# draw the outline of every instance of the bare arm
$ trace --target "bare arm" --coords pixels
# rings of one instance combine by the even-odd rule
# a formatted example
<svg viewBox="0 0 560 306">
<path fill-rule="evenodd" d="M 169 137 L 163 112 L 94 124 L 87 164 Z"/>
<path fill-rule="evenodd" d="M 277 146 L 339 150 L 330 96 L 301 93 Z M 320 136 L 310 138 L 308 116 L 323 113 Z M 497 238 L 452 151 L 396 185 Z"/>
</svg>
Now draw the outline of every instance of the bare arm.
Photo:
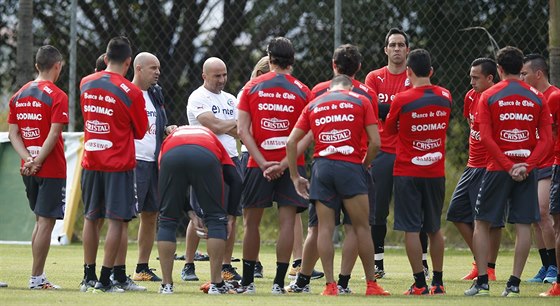
<svg viewBox="0 0 560 306">
<path fill-rule="evenodd" d="M 251 156 L 259 166 L 259 167 L 263 172 L 269 167 L 274 164 L 278 164 L 278 162 L 271 162 L 267 161 L 259 150 L 251 132 L 251 117 L 249 113 L 245 111 L 239 110 L 239 115 L 237 128 L 237 132 L 240 138 L 243 142 Z"/>
<path fill-rule="evenodd" d="M 236 120 L 232 119 L 225 120 L 216 118 L 212 112 L 206 112 L 199 115 L 197 119 L 202 126 L 206 127 L 216 134 L 216 135 L 220 135 L 225 134 L 236 128 L 237 124 Z"/>
<path fill-rule="evenodd" d="M 58 139 L 62 132 L 64 124 L 60 123 L 52 123 L 49 133 L 45 141 L 42 146 L 38 156 L 35 157 L 34 161 L 41 165 L 52 151 L 55 146 Z"/>
<path fill-rule="evenodd" d="M 305 137 L 305 133 L 302 129 L 294 128 L 290 134 L 287 141 L 286 148 L 287 153 L 286 158 L 290 173 L 290 176 L 296 190 L 299 195 L 307 199 L 309 196 L 308 191 L 309 185 L 308 180 L 300 176 L 297 170 L 297 161 L 301 148 L 306 144 L 303 142 L 307 142 L 306 148 L 309 143 L 305 140 L 301 140 Z M 307 135 L 312 135 L 310 131 Z M 305 144 L 300 145 L 301 143 Z"/>
<path fill-rule="evenodd" d="M 18 154 L 22 160 L 26 160 L 31 157 L 31 155 L 25 146 L 23 142 L 19 128 L 17 124 L 9 124 L 9 133 L 8 135 L 11 143 L 14 149 Z"/>
</svg>

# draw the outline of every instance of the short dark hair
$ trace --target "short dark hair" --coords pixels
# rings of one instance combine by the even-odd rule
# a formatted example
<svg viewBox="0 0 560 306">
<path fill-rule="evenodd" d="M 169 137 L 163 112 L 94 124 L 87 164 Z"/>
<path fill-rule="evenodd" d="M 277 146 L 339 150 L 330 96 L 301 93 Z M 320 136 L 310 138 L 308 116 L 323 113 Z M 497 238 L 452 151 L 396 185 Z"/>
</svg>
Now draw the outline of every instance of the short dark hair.
<svg viewBox="0 0 560 306">
<path fill-rule="evenodd" d="M 337 70 L 341 74 L 349 76 L 354 76 L 357 72 L 359 70 L 362 59 L 362 56 L 357 47 L 353 45 L 349 44 L 344 44 L 335 49 L 333 56 L 333 60 Z"/>
<path fill-rule="evenodd" d="M 523 60 L 523 64 L 530 63 L 530 66 L 533 71 L 542 71 L 546 78 L 548 79 L 549 71 L 549 67 L 547 63 L 545 57 L 540 54 L 533 53 L 525 56 Z"/>
<path fill-rule="evenodd" d="M 495 82 L 498 78 L 497 73 L 497 68 L 496 63 L 493 59 L 489 58 L 477 58 L 471 63 L 471 67 L 481 66 L 481 71 L 484 76 L 492 75 Z"/>
<path fill-rule="evenodd" d="M 387 34 L 386 33 L 385 42 L 385 47 L 387 47 L 389 42 L 389 39 L 391 35 L 398 34 L 403 35 L 405 39 L 405 43 L 408 48 L 409 46 L 409 42 L 407 34 L 401 29 L 397 28 L 391 28 Z"/>
<path fill-rule="evenodd" d="M 497 56 L 497 64 L 500 65 L 505 73 L 511 75 L 519 75 L 523 65 L 523 59 L 524 57 L 522 52 L 519 48 L 511 46 L 506 46 L 498 51 Z"/>
<path fill-rule="evenodd" d="M 106 62 L 105 64 L 105 59 L 106 53 L 103 53 L 97 58 L 95 66 L 95 69 L 97 72 L 105 70 L 107 67 Z"/>
<path fill-rule="evenodd" d="M 109 62 L 119 63 L 119 64 L 123 63 L 132 56 L 132 50 L 130 45 L 130 41 L 126 37 L 122 36 L 118 36 L 111 39 L 107 46 L 106 55 Z"/>
<path fill-rule="evenodd" d="M 341 74 L 334 77 L 331 82 L 330 87 L 331 88 L 337 85 L 341 85 L 346 88 L 350 88 L 353 84 L 352 80 L 349 76 L 344 74 Z"/>
<path fill-rule="evenodd" d="M 62 61 L 62 56 L 59 50 L 53 46 L 49 45 L 46 45 L 39 48 L 36 54 L 35 62 L 36 61 L 37 68 L 40 72 L 49 70 L 58 62 Z"/>
<path fill-rule="evenodd" d="M 407 61 L 407 65 L 414 73 L 418 77 L 429 77 L 431 69 L 431 59 L 430 55 L 428 51 L 424 49 L 415 49 L 409 53 Z"/>
<path fill-rule="evenodd" d="M 267 51 L 269 58 L 270 63 L 278 66 L 283 69 L 285 69 L 294 64 L 294 60 L 295 50 L 290 40 L 284 37 L 276 37 L 271 40 L 267 47 Z"/>
</svg>

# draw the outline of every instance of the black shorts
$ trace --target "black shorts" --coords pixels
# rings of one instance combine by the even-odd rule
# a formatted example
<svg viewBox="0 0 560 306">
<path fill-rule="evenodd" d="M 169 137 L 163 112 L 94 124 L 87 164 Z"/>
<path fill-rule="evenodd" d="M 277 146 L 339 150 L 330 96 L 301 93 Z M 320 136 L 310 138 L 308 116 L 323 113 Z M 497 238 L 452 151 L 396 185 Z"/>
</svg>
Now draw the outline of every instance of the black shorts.
<svg viewBox="0 0 560 306">
<path fill-rule="evenodd" d="M 474 222 L 475 206 L 483 175 L 487 170 L 484 168 L 476 168 L 466 167 L 458 182 L 449 205 L 446 220 L 453 222 L 470 223 Z"/>
<path fill-rule="evenodd" d="M 245 173 L 247 169 L 247 166 L 249 157 L 249 153 L 247 152 L 241 152 L 239 156 L 239 167 L 238 169 L 240 172 L 241 177 L 244 178 Z"/>
<path fill-rule="evenodd" d="M 554 165 L 552 169 L 552 177 L 550 195 L 550 214 L 553 215 L 560 214 L 560 168 L 558 165 Z"/>
<path fill-rule="evenodd" d="M 159 184 L 159 192 L 161 200 L 160 218 L 164 218 L 177 220 L 182 216 L 184 199 L 185 201 L 190 185 L 196 193 L 203 219 L 207 216 L 215 216 L 227 217 L 227 211 L 224 202 L 224 191 L 223 172 L 221 163 L 213 153 L 206 148 L 196 145 L 180 145 L 169 150 L 162 156 L 160 161 Z M 192 208 L 196 211 L 196 207 Z"/>
<path fill-rule="evenodd" d="M 202 218 L 207 229 L 208 238 L 213 238 L 218 239 L 227 240 L 227 229 L 228 219 L 226 215 L 220 214 L 207 214 Z"/>
<path fill-rule="evenodd" d="M 347 225 L 351 225 L 351 221 L 348 215 L 345 210 L 344 206 L 343 205 L 341 210 L 336 210 L 335 213 L 335 225 L 337 226 L 341 224 Z M 316 211 L 315 206 L 314 204 L 309 204 L 309 208 L 308 227 L 316 227 L 318 224 L 318 219 Z M 341 220 L 341 213 L 342 215 L 342 223 Z"/>
<path fill-rule="evenodd" d="M 525 180 L 521 182 L 515 182 L 507 172 L 503 171 L 488 171 L 484 174 L 480 190 L 477 198 L 475 220 L 487 221 L 494 224 L 499 222 L 504 219 L 506 208 L 508 213 L 507 222 L 511 223 L 528 224 L 534 223 L 540 220 L 537 191 L 537 171 L 531 171 Z"/>
<path fill-rule="evenodd" d="M 545 179 L 550 179 L 552 176 L 552 166 L 548 167 L 540 168 L 537 169 L 538 173 L 538 177 L 537 178 L 539 181 Z"/>
<path fill-rule="evenodd" d="M 135 184 L 137 199 L 137 212 L 159 212 L 159 204 L 157 190 L 157 183 L 158 177 L 157 162 L 152 162 L 137 160 L 135 171 Z"/>
<path fill-rule="evenodd" d="M 94 171 L 83 169 L 81 178 L 82 198 L 84 205 L 84 217 L 89 220 L 96 220 L 100 218 L 105 218 L 125 221 L 129 221 L 136 216 L 136 197 L 134 187 L 134 170 L 119 172 L 110 172 Z"/>
<path fill-rule="evenodd" d="M 370 206 L 370 225 L 383 225 L 387 224 L 387 218 L 389 214 L 389 208 L 393 192 L 393 171 L 396 155 L 382 151 L 380 151 L 372 163 L 372 166 L 369 171 L 375 185 L 375 188 L 371 189 L 369 198 Z"/>
<path fill-rule="evenodd" d="M 245 174 L 243 181 L 243 189 L 241 199 L 242 208 L 264 208 L 271 207 L 273 200 L 279 206 L 295 206 L 298 212 L 302 212 L 308 208 L 308 202 L 297 194 L 288 170 L 279 178 L 270 182 L 264 177 L 260 168 L 247 168 Z M 302 166 L 298 166 L 298 171 L 301 176 L 305 177 L 305 168 Z"/>
<path fill-rule="evenodd" d="M 395 176 L 395 198 L 394 221 L 394 229 L 407 232 L 420 232 L 433 233 L 439 230 L 441 226 L 441 216 L 445 192 L 445 177 L 433 178 L 425 178 L 401 176 Z"/>
<path fill-rule="evenodd" d="M 48 218 L 64 219 L 66 191 L 66 178 L 45 178 L 33 176 L 22 176 L 30 208 L 37 216 Z"/>
<path fill-rule="evenodd" d="M 196 193 L 191 186 L 190 192 L 191 190 L 190 197 L 190 204 L 193 209 L 201 218 L 203 215 L 203 211 L 201 208 L 197 198 Z M 231 157 L 231 158 L 235 165 L 237 171 L 240 176 L 242 175 L 242 168 L 240 160 L 236 157 Z M 224 201 L 226 205 L 227 208 L 229 204 L 228 199 L 229 191 L 230 187 L 226 184 L 224 184 Z M 235 216 L 241 216 L 242 214 L 242 210 L 241 205 L 237 205 L 238 208 L 235 214 Z"/>
</svg>

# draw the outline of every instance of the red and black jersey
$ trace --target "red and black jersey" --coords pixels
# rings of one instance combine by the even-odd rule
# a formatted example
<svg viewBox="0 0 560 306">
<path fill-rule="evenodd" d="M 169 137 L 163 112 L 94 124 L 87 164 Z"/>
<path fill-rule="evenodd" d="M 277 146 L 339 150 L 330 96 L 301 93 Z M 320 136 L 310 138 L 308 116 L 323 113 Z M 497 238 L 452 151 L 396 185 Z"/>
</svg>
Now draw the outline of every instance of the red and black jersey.
<svg viewBox="0 0 560 306">
<path fill-rule="evenodd" d="M 435 85 L 429 85 L 414 88 L 397 94 L 391 105 L 385 124 L 387 134 L 397 135 L 396 156 L 393 174 L 396 176 L 429 177 L 445 177 L 445 149 L 446 133 L 449 121 L 452 100 L 450 92 L 446 89 Z"/>
<path fill-rule="evenodd" d="M 548 98 L 548 103 L 551 114 L 551 117 L 553 121 L 553 125 L 555 133 L 554 132 L 556 138 L 553 147 L 555 159 L 554 160 L 554 165 L 560 165 L 560 91 L 553 91 Z"/>
<path fill-rule="evenodd" d="M 543 158 L 541 162 L 538 166 L 539 168 L 543 168 L 550 167 L 554 164 L 555 156 L 555 149 L 556 145 L 554 145 L 546 154 Z M 558 87 L 552 85 L 548 89 L 543 92 L 545 99 L 544 101 L 549 105 L 549 109 L 552 116 L 553 112 L 553 111 L 550 106 L 549 100 L 551 95 L 555 92 L 560 91 Z M 553 140 L 555 144 L 557 139 L 558 135 L 553 134 Z M 553 122 L 556 122 L 553 117 Z"/>
<path fill-rule="evenodd" d="M 537 144 L 537 131 L 542 128 L 548 128 L 551 123 L 551 116 L 543 95 L 534 88 L 519 80 L 503 80 L 485 91 L 481 96 L 478 106 L 478 114 L 475 119 L 475 123 L 491 123 L 491 129 L 487 130 L 481 129 L 481 138 L 487 137 L 497 144 L 496 149 L 485 144 L 490 156 L 487 167 L 488 171 L 509 171 L 514 163 L 527 162 Z"/>
<path fill-rule="evenodd" d="M 365 84 L 374 90 L 378 96 L 378 103 L 383 104 L 387 103 L 391 104 L 395 97 L 395 95 L 412 87 L 410 82 L 406 75 L 406 71 L 399 74 L 393 74 L 389 71 L 387 65 L 385 67 L 369 72 L 365 80 Z M 389 133 L 385 132 L 385 123 L 381 120 L 379 123 L 379 130 L 381 138 L 381 150 L 385 152 L 395 154 L 396 150 L 396 135 L 392 135 Z"/>
<path fill-rule="evenodd" d="M 159 160 L 161 160 L 161 157 L 171 149 L 181 145 L 197 145 L 205 148 L 212 152 L 221 163 L 223 165 L 230 165 L 235 166 L 227 151 L 224 147 L 221 142 L 213 132 L 207 128 L 202 126 L 181 126 L 173 131 L 171 134 L 166 137 L 162 144 Z"/>
<path fill-rule="evenodd" d="M 364 96 L 372 105 L 377 118 L 378 116 L 378 102 L 377 93 L 371 88 L 355 79 L 352 79 L 353 86 L 351 90 L 353 92 Z M 327 92 L 331 84 L 332 80 L 322 82 L 316 85 L 311 91 L 312 95 L 311 96 L 311 100 L 312 100 Z"/>
<path fill-rule="evenodd" d="M 84 123 L 84 154 L 82 162 L 83 168 L 89 170 L 112 172 L 133 170 L 136 165 L 134 139 L 142 139 L 147 131 L 148 123 L 142 91 L 135 85 L 119 74 L 106 71 L 102 71 L 90 75 L 83 78 L 80 85 L 81 94 L 80 99 Z"/>
<path fill-rule="evenodd" d="M 308 102 L 311 95 L 309 88 L 291 75 L 269 72 L 258 77 L 247 83 L 240 95 L 238 109 L 250 113 L 251 121 L 252 134 L 258 147 L 264 158 L 268 161 L 281 161 L 286 155 L 286 150 L 285 148 L 288 136 L 295 125 L 299 116 Z M 257 163 L 250 157 L 248 163 L 248 167 L 258 167 Z M 299 166 L 304 164 L 303 154 L 298 160 Z"/>
<path fill-rule="evenodd" d="M 367 140 L 367 133 L 365 127 L 373 124 L 377 124 L 377 118 L 374 113 L 371 103 L 365 96 L 346 90 L 330 91 L 313 100 L 304 110 L 295 126 L 307 133 L 310 129 L 314 136 L 315 143 L 314 152 L 314 157 L 322 157 L 334 160 L 339 160 L 354 163 L 362 163 L 364 157 L 363 150 L 364 136 Z"/>
<path fill-rule="evenodd" d="M 24 144 L 31 156 L 36 157 L 39 153 L 51 129 L 51 124 L 56 123 L 67 124 L 69 119 L 68 112 L 68 98 L 66 94 L 53 83 L 50 81 L 32 81 L 24 85 L 10 100 L 8 124 L 17 124 Z M 41 168 L 35 176 L 47 178 L 66 178 L 66 161 L 64 153 L 64 142 L 60 134 L 54 147 L 49 155 L 45 159 Z"/>
<path fill-rule="evenodd" d="M 463 115 L 468 120 L 470 128 L 469 147 L 469 155 L 467 165 L 467 167 L 476 168 L 485 168 L 487 164 L 488 154 L 486 149 L 480 140 L 480 132 L 478 126 L 475 122 L 475 118 L 477 114 L 477 104 L 482 94 L 472 89 L 466 93 L 464 100 L 464 110 Z"/>
</svg>

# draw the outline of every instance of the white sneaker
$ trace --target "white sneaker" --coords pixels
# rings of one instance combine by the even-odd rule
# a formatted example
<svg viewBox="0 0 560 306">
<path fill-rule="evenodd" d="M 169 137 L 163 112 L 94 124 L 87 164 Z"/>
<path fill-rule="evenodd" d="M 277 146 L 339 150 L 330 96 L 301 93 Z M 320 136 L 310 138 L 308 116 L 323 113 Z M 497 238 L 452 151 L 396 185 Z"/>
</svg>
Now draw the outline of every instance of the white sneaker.
<svg viewBox="0 0 560 306">
<path fill-rule="evenodd" d="M 61 287 L 57 285 L 53 284 L 49 282 L 45 275 L 45 273 L 41 274 L 43 275 L 37 276 L 31 276 L 29 282 L 29 288 L 35 290 L 54 290 L 61 289 Z"/>
<path fill-rule="evenodd" d="M 286 290 L 282 287 L 277 284 L 273 284 L 271 292 L 273 294 L 286 294 Z"/>
<path fill-rule="evenodd" d="M 240 286 L 240 287 L 235 289 L 238 294 L 255 294 L 256 292 L 256 288 L 253 282 L 248 285 L 246 286 Z"/>
<path fill-rule="evenodd" d="M 309 284 L 305 285 L 303 288 L 298 286 L 296 280 L 295 280 L 291 282 L 290 283 L 289 285 L 284 287 L 285 291 L 289 293 L 310 293 L 310 288 Z"/>
<path fill-rule="evenodd" d="M 339 295 L 352 294 L 353 294 L 353 292 L 350 288 L 350 287 L 345 288 L 341 287 L 343 286 L 337 285 Z"/>
<path fill-rule="evenodd" d="M 127 277 L 126 281 L 121 283 L 115 280 L 113 283 L 116 287 L 120 288 L 126 291 L 146 291 L 147 289 L 146 287 L 140 286 L 135 283 L 130 277 Z"/>
<path fill-rule="evenodd" d="M 230 294 L 238 293 L 234 290 L 230 289 L 230 288 L 228 285 L 224 284 L 223 286 L 219 287 L 217 285 L 213 284 L 211 284 L 208 290 L 208 294 L 211 295 Z"/>
<path fill-rule="evenodd" d="M 161 285 L 158 292 L 161 294 L 173 294 L 173 284 L 161 284 Z"/>
</svg>

